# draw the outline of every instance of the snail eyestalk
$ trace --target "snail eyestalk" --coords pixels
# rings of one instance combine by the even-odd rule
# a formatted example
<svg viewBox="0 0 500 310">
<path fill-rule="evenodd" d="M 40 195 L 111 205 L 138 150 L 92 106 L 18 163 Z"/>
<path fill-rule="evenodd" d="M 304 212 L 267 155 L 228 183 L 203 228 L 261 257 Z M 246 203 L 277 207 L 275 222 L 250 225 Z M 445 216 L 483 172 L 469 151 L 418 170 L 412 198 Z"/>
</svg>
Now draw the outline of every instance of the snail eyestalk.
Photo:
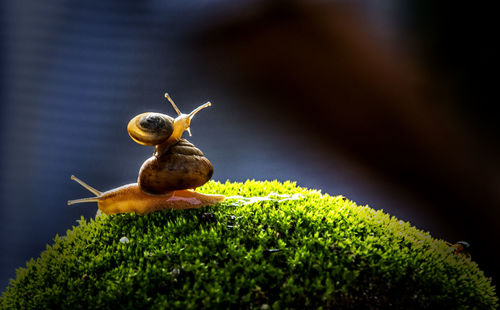
<svg viewBox="0 0 500 310">
<path fill-rule="evenodd" d="M 211 106 L 211 102 L 208 102 L 200 106 L 191 112 L 188 116 L 189 119 L 191 120 L 194 116 L 197 113 L 201 110 L 207 107 L 210 107 Z"/>
<path fill-rule="evenodd" d="M 165 93 L 165 98 L 169 99 L 168 100 L 172 105 L 179 117 L 182 114 L 175 104 L 171 98 L 168 93 Z"/>
<path fill-rule="evenodd" d="M 101 192 L 87 184 L 73 175 L 71 175 L 71 180 L 73 180 L 75 181 L 85 188 L 91 192 L 95 195 L 97 196 L 101 196 L 102 194 Z"/>
<path fill-rule="evenodd" d="M 191 120 L 194 116 L 197 113 L 201 110 L 212 105 L 210 104 L 212 103 L 208 102 L 200 106 L 191 112 L 187 117 L 189 120 L 188 122 L 190 123 Z M 189 126 L 186 130 L 188 132 L 189 136 L 192 136 L 191 131 Z"/>
<path fill-rule="evenodd" d="M 70 205 L 80 203 L 92 202 L 96 202 L 98 201 L 100 196 L 102 196 L 102 193 L 84 182 L 73 175 L 71 175 L 71 180 L 75 181 L 88 190 L 93 193 L 97 197 L 92 197 L 79 199 L 71 200 L 68 201 L 68 205 Z"/>
</svg>

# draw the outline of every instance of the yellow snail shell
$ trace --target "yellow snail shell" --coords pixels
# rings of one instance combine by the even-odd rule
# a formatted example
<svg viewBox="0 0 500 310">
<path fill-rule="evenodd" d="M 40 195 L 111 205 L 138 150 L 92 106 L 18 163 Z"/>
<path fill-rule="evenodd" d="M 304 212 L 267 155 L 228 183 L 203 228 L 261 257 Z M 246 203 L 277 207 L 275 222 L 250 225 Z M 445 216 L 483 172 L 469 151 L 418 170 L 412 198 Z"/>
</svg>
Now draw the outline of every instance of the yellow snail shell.
<svg viewBox="0 0 500 310">
<path fill-rule="evenodd" d="M 151 112 L 146 112 L 136 116 L 128 123 L 127 130 L 131 138 L 136 142 L 143 145 L 150 146 L 158 145 L 166 141 L 172 134 L 174 130 L 174 119 L 166 114 Z"/>
</svg>

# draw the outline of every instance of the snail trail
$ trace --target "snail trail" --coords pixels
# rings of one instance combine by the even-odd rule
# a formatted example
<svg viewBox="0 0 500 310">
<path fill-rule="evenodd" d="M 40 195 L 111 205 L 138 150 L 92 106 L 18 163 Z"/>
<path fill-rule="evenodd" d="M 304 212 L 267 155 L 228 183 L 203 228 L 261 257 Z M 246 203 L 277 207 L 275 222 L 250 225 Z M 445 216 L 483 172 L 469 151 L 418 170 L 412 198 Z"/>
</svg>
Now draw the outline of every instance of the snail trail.
<svg viewBox="0 0 500 310">
<path fill-rule="evenodd" d="M 259 202 L 266 201 L 279 202 L 293 200 L 298 200 L 303 198 L 303 196 L 299 194 L 288 195 L 286 194 L 280 194 L 272 192 L 265 196 L 246 197 L 238 195 L 230 196 L 226 197 L 225 202 L 228 202 L 230 205 L 241 206 L 247 205 Z"/>
</svg>

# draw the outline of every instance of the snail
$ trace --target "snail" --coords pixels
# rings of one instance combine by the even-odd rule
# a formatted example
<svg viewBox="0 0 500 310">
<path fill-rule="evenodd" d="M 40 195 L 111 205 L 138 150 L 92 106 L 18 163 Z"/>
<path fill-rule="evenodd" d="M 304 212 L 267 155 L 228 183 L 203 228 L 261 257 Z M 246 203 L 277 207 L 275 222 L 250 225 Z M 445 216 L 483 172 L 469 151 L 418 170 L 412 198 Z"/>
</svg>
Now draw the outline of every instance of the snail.
<svg viewBox="0 0 500 310">
<path fill-rule="evenodd" d="M 453 251 L 453 252 L 455 255 L 462 254 L 466 256 L 470 256 L 469 249 L 470 251 L 470 245 L 468 242 L 464 241 L 457 241 L 456 243 L 452 245 Z"/>
<path fill-rule="evenodd" d="M 205 108 L 211 106 L 210 102 L 205 103 L 188 114 L 181 113 L 169 95 L 165 93 L 165 97 L 169 100 L 178 115 L 175 119 L 167 115 L 154 112 L 143 113 L 136 116 L 129 121 L 127 130 L 131 138 L 137 143 L 147 146 L 156 146 L 153 155 L 144 162 L 139 171 L 137 182 L 119 187 L 105 192 L 99 191 L 72 175 L 71 179 L 77 182 L 96 196 L 94 197 L 72 200 L 68 201 L 68 205 L 87 202 L 97 202 L 99 210 L 106 214 L 111 214 L 135 212 L 141 215 L 164 209 L 181 209 L 198 208 L 215 204 L 224 200 L 226 196 L 197 193 L 194 189 L 204 184 L 212 177 L 213 167 L 209 160 L 204 156 L 203 152 L 181 137 L 186 130 L 191 137 L 190 123 L 195 114 Z"/>
</svg>

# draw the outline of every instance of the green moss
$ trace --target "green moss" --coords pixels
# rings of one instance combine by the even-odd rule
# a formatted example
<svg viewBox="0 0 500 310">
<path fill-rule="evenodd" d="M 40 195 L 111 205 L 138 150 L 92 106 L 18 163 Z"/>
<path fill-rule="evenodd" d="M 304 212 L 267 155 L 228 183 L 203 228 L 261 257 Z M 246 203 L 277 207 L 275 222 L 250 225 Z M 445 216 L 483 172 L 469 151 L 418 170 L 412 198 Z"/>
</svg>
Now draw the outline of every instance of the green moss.
<svg viewBox="0 0 500 310">
<path fill-rule="evenodd" d="M 264 196 L 272 191 L 285 194 L 301 193 L 303 199 L 277 202 L 269 201 L 239 206 L 228 201 L 216 206 L 195 210 L 157 212 L 146 216 L 127 214 L 100 217 L 87 221 L 83 219 L 63 237 L 56 236 L 54 244 L 46 249 L 38 259 L 29 261 L 26 268 L 21 268 L 0 299 L 0 308 L 10 309 L 97 308 L 234 308 L 270 308 L 307 307 L 376 309 L 389 307 L 407 309 L 441 308 L 450 309 L 494 309 L 498 303 L 494 288 L 470 257 L 460 254 L 456 255 L 446 242 L 434 239 L 430 235 L 380 211 L 361 206 L 343 198 L 324 195 L 317 191 L 296 187 L 294 183 L 248 181 L 243 184 L 209 182 L 200 190 L 207 193 L 221 193 L 227 195 Z"/>
</svg>

